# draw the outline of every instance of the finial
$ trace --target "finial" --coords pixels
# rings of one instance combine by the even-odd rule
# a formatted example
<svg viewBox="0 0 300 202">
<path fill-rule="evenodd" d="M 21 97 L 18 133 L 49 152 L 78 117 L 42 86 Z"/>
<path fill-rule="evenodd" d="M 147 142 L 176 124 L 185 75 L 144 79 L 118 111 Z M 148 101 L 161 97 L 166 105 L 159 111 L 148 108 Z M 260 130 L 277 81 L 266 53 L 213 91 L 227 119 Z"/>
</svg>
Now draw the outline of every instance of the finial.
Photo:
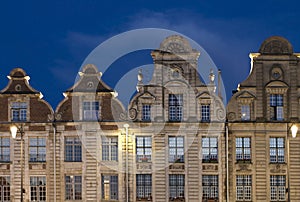
<svg viewBox="0 0 300 202">
<path fill-rule="evenodd" d="M 211 85 L 213 82 L 214 84 L 215 76 L 213 72 L 213 70 L 211 67 L 209 77 Z"/>
</svg>

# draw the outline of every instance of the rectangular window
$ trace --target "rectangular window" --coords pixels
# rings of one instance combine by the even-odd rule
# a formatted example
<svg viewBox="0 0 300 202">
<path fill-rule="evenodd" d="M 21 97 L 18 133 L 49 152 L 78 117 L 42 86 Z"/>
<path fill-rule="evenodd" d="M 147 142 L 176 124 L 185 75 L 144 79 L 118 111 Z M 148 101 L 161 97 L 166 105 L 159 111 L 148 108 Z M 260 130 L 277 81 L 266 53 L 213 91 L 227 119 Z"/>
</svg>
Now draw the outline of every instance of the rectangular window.
<svg viewBox="0 0 300 202">
<path fill-rule="evenodd" d="M 76 176 L 70 175 L 72 176 L 65 176 L 65 184 L 66 188 L 65 193 L 65 199 L 68 200 L 81 200 L 82 198 L 82 177 L 80 176 Z"/>
<path fill-rule="evenodd" d="M 203 137 L 202 140 L 202 162 L 217 162 L 218 160 L 218 138 L 216 137 Z"/>
<path fill-rule="evenodd" d="M 10 160 L 10 138 L 0 138 L 0 162 L 9 162 Z"/>
<path fill-rule="evenodd" d="M 102 175 L 102 199 L 107 200 L 118 200 L 118 176 L 116 175 Z"/>
<path fill-rule="evenodd" d="M 29 161 L 32 162 L 45 162 L 46 160 L 46 138 L 37 137 L 35 138 L 29 138 Z"/>
<path fill-rule="evenodd" d="M 145 121 L 151 121 L 151 105 L 143 105 L 142 108 L 142 120 Z"/>
<path fill-rule="evenodd" d="M 12 102 L 11 107 L 11 120 L 14 121 L 26 121 L 27 119 L 27 103 L 25 102 Z"/>
<path fill-rule="evenodd" d="M 210 120 L 210 105 L 208 104 L 202 104 L 201 107 L 201 121 L 204 122 L 209 122 Z"/>
<path fill-rule="evenodd" d="M 252 183 L 252 179 L 251 175 L 237 175 L 236 178 L 236 200 L 241 201 L 251 201 Z"/>
<path fill-rule="evenodd" d="M 171 199 L 182 198 L 184 198 L 184 190 L 185 180 L 185 176 L 181 174 L 170 174 L 169 177 L 169 194 Z"/>
<path fill-rule="evenodd" d="M 137 174 L 136 177 L 136 183 L 137 189 L 136 187 L 137 194 L 137 198 L 140 199 L 151 199 L 152 189 L 152 178 L 151 174 Z"/>
<path fill-rule="evenodd" d="M 271 94 L 270 97 L 270 110 L 271 120 L 283 120 L 284 116 L 283 115 L 283 95 L 281 94 Z"/>
<path fill-rule="evenodd" d="M 218 175 L 203 175 L 202 178 L 203 197 L 204 200 L 218 200 Z"/>
<path fill-rule="evenodd" d="M 174 163 L 180 163 L 184 162 L 184 138 L 182 137 L 169 137 L 169 162 Z"/>
<path fill-rule="evenodd" d="M 79 137 L 66 137 L 65 140 L 65 161 L 70 162 L 81 162 L 82 160 L 82 150 L 81 139 L 80 141 Z"/>
<path fill-rule="evenodd" d="M 152 149 L 152 138 L 150 137 L 137 137 L 136 140 L 136 152 L 137 162 L 149 162 L 151 161 Z"/>
<path fill-rule="evenodd" d="M 249 137 L 237 137 L 236 140 L 236 161 L 240 162 L 241 161 L 246 162 L 250 162 L 251 160 L 251 138 Z"/>
<path fill-rule="evenodd" d="M 181 94 L 169 94 L 169 121 L 182 121 L 183 115 L 183 95 Z"/>
<path fill-rule="evenodd" d="M 33 176 L 35 177 L 30 177 L 30 197 L 31 201 L 40 201 L 38 202 L 46 201 L 46 177 L 42 176 Z"/>
<path fill-rule="evenodd" d="M 102 160 L 105 161 L 118 161 L 118 138 L 116 137 L 102 137 Z"/>
<path fill-rule="evenodd" d="M 241 108 L 241 120 L 245 121 L 250 120 L 250 105 L 242 105 Z"/>
<path fill-rule="evenodd" d="M 280 137 L 271 137 L 270 140 L 270 162 L 273 163 L 284 163 L 285 161 L 285 139 Z"/>
<path fill-rule="evenodd" d="M 271 201 L 286 201 L 285 192 L 286 194 L 286 177 L 283 175 L 271 175 L 270 178 L 270 191 L 271 197 L 270 195 Z"/>
<path fill-rule="evenodd" d="M 0 202 L 9 202 L 10 200 L 10 177 L 8 176 L 0 176 Z"/>
<path fill-rule="evenodd" d="M 99 118 L 99 102 L 97 101 L 86 101 L 84 102 L 83 103 L 83 120 L 98 120 Z"/>
</svg>

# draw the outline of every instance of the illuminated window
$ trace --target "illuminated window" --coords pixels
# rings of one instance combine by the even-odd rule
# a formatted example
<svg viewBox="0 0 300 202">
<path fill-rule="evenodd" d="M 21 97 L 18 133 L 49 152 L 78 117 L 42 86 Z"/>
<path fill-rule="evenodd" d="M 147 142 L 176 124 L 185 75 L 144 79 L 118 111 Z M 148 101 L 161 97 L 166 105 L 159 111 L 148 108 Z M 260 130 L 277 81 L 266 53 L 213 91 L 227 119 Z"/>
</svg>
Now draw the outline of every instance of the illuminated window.
<svg viewBox="0 0 300 202">
<path fill-rule="evenodd" d="M 80 176 L 76 176 L 70 175 L 72 176 L 65 176 L 65 184 L 66 188 L 65 193 L 65 199 L 68 200 L 81 200 L 82 198 L 82 177 Z"/>
<path fill-rule="evenodd" d="M 35 138 L 29 138 L 29 161 L 32 162 L 45 162 L 46 160 L 46 138 L 37 137 Z"/>
<path fill-rule="evenodd" d="M 285 198 L 286 190 L 286 177 L 283 175 L 271 175 L 270 178 L 270 191 L 271 197 L 270 195 L 271 201 L 286 201 L 286 196 Z"/>
<path fill-rule="evenodd" d="M 236 178 L 236 199 L 239 201 L 251 201 L 252 183 L 252 179 L 251 175 L 237 175 Z"/>
<path fill-rule="evenodd" d="M 142 120 L 145 121 L 151 121 L 151 105 L 143 105 L 142 108 Z"/>
<path fill-rule="evenodd" d="M 102 137 L 102 160 L 105 161 L 118 161 L 118 138 L 116 137 Z"/>
<path fill-rule="evenodd" d="M 170 174 L 169 177 L 169 195 L 171 199 L 184 198 L 184 194 L 185 176 L 182 174 Z"/>
<path fill-rule="evenodd" d="M 270 140 L 270 162 L 273 163 L 284 163 L 285 161 L 285 142 L 284 138 L 278 137 L 271 137 Z"/>
<path fill-rule="evenodd" d="M 99 102 L 95 101 L 86 101 L 84 102 L 83 103 L 83 120 L 98 120 L 99 118 Z"/>
<path fill-rule="evenodd" d="M 26 121 L 27 119 L 27 103 L 25 102 L 12 102 L 11 107 L 11 120 L 14 121 Z"/>
<path fill-rule="evenodd" d="M 241 108 L 241 120 L 248 121 L 246 120 L 250 120 L 250 105 L 242 105 Z"/>
<path fill-rule="evenodd" d="M 250 163 L 251 159 L 251 138 L 249 137 L 237 137 L 236 140 L 236 161 L 244 161 L 242 162 L 249 161 Z"/>
<path fill-rule="evenodd" d="M 70 162 L 81 162 L 82 160 L 82 147 L 81 142 L 79 138 L 80 137 L 66 137 L 65 140 L 65 161 Z"/>
<path fill-rule="evenodd" d="M 10 177 L 8 176 L 0 176 L 0 202 L 7 202 L 11 201 L 10 198 Z"/>
<path fill-rule="evenodd" d="M 151 161 L 152 147 L 152 138 L 150 137 L 137 137 L 136 140 L 136 152 L 137 162 L 149 162 Z"/>
<path fill-rule="evenodd" d="M 202 178 L 203 197 L 203 199 L 208 200 L 208 199 L 213 200 L 218 200 L 218 175 L 203 175 Z"/>
<path fill-rule="evenodd" d="M 283 108 L 283 95 L 281 94 L 271 94 L 270 97 L 270 110 L 271 120 L 282 120 L 284 119 Z"/>
<path fill-rule="evenodd" d="M 204 122 L 209 122 L 210 120 L 210 105 L 208 104 L 202 104 L 201 107 L 201 121 Z"/>
<path fill-rule="evenodd" d="M 144 199 L 151 199 L 152 187 L 152 178 L 151 174 L 137 174 L 136 176 L 137 194 L 137 198 Z"/>
<path fill-rule="evenodd" d="M 218 160 L 218 141 L 217 137 L 203 137 L 202 140 L 202 162 L 217 162 Z"/>
<path fill-rule="evenodd" d="M 46 177 L 42 176 L 33 176 L 35 177 L 30 177 L 30 195 L 31 201 L 40 201 L 38 202 L 46 201 Z"/>
<path fill-rule="evenodd" d="M 181 94 L 169 94 L 169 121 L 181 121 L 183 117 L 182 115 L 183 115 L 182 111 L 183 105 L 183 95 Z"/>
<path fill-rule="evenodd" d="M 169 137 L 169 162 L 176 163 L 180 163 L 184 162 L 184 138 L 182 137 Z"/>
<path fill-rule="evenodd" d="M 116 175 L 102 175 L 102 199 L 107 200 L 118 200 L 118 176 Z"/>
<path fill-rule="evenodd" d="M 0 138 L 0 162 L 9 162 L 10 160 L 10 138 Z"/>
</svg>

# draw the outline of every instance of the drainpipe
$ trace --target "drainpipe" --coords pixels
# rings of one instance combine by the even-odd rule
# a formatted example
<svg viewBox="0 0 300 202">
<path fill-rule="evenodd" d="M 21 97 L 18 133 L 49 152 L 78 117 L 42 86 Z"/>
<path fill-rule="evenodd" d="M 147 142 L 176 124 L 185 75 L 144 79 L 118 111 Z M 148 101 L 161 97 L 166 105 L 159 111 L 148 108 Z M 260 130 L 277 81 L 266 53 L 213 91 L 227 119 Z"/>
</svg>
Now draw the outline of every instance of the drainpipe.
<svg viewBox="0 0 300 202">
<path fill-rule="evenodd" d="M 53 155 L 54 165 L 54 175 L 53 173 L 54 177 L 54 202 L 56 202 L 56 125 L 57 124 L 53 123 L 53 145 L 54 143 L 53 151 L 54 157 Z"/>
<path fill-rule="evenodd" d="M 229 202 L 229 158 L 228 160 L 229 155 L 228 152 L 229 154 L 228 143 L 229 143 L 228 136 L 228 125 L 229 124 L 225 123 L 225 127 L 226 139 L 226 201 Z"/>
</svg>

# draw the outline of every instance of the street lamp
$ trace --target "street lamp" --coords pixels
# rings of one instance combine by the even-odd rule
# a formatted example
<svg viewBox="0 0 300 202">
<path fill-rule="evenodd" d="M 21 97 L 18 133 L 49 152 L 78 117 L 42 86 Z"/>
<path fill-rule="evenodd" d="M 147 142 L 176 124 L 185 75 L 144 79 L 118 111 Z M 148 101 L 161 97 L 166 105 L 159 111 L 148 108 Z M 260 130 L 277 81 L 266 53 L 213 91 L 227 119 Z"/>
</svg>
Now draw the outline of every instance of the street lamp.
<svg viewBox="0 0 300 202">
<path fill-rule="evenodd" d="M 126 184 L 126 202 L 129 202 L 129 186 L 128 171 L 128 134 L 129 124 L 124 124 L 123 127 L 124 125 L 126 136 L 126 153 L 125 166 Z"/>
<path fill-rule="evenodd" d="M 287 168 L 288 180 L 288 202 L 292 201 L 291 200 L 290 193 L 290 138 L 289 133 L 291 130 L 292 138 L 296 138 L 298 130 L 298 129 L 297 125 L 293 124 L 289 129 L 288 127 L 287 134 L 287 146 L 288 162 Z"/>
<path fill-rule="evenodd" d="M 10 127 L 10 131 L 13 139 L 17 138 L 16 137 L 18 132 L 20 133 L 21 137 L 21 202 L 25 201 L 23 199 L 23 193 L 25 192 L 23 188 L 23 163 L 24 165 L 23 157 L 24 159 L 23 152 L 23 137 L 24 133 L 23 126 L 21 125 L 19 126 L 13 125 Z"/>
</svg>

